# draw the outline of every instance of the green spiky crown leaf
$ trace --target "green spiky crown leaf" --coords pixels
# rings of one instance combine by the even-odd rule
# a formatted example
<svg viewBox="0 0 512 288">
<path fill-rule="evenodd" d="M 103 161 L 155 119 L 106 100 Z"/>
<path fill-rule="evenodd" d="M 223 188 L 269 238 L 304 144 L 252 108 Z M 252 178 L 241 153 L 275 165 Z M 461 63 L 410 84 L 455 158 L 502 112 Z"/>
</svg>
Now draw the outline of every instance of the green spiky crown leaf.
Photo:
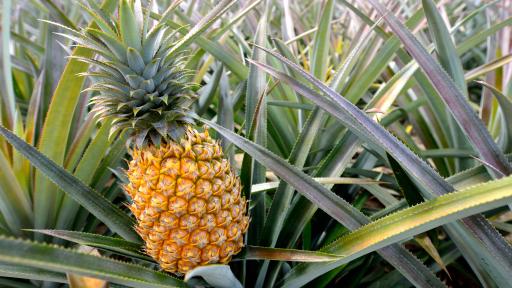
<svg viewBox="0 0 512 288">
<path fill-rule="evenodd" d="M 188 82 L 190 74 L 184 67 L 183 56 L 179 53 L 170 53 L 175 42 L 175 31 L 164 24 L 174 6 L 169 8 L 162 16 L 159 22 L 149 19 L 149 11 L 142 9 L 140 1 L 120 0 L 117 21 L 112 21 L 110 17 L 103 12 L 94 1 L 87 1 L 88 5 L 82 5 L 98 26 L 78 31 L 67 28 L 73 34 L 63 35 L 74 41 L 80 46 L 91 50 L 98 55 L 97 59 L 76 57 L 80 60 L 91 64 L 94 69 L 82 75 L 91 77 L 94 83 L 88 90 L 98 93 L 90 99 L 93 105 L 92 111 L 99 121 L 111 120 L 112 126 L 111 134 L 121 130 L 129 129 L 137 146 L 141 146 L 151 142 L 157 145 L 168 139 L 177 140 L 183 135 L 186 125 L 193 124 L 193 119 L 187 116 L 195 97 L 191 89 L 193 85 Z"/>
</svg>

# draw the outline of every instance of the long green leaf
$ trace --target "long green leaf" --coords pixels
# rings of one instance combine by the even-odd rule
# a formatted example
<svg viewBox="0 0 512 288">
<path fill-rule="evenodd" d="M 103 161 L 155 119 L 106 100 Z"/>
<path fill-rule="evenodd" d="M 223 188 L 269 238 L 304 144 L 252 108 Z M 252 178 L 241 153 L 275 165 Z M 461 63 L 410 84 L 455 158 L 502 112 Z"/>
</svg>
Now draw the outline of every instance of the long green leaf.
<svg viewBox="0 0 512 288">
<path fill-rule="evenodd" d="M 64 163 L 64 167 L 70 171 L 75 170 L 80 160 L 83 155 L 88 143 L 90 142 L 91 138 L 96 131 L 96 120 L 93 114 L 89 114 L 84 120 L 81 124 L 77 132 L 76 130 L 74 141 L 70 144 L 66 158 Z"/>
<path fill-rule="evenodd" d="M 174 56 L 177 52 L 186 47 L 191 43 L 198 37 L 228 10 L 237 1 L 231 0 L 223 0 L 217 4 L 208 14 L 201 18 L 201 20 L 184 36 L 175 44 L 173 46 L 166 56 L 166 59 L 170 59 L 170 57 Z"/>
<path fill-rule="evenodd" d="M 269 246 L 273 247 L 276 243 L 287 213 L 291 201 L 293 196 L 294 188 L 282 180 L 279 185 L 266 219 L 263 234 L 263 238 L 259 245 Z M 295 144 L 289 157 L 288 162 L 298 168 L 303 168 L 310 150 L 316 137 L 318 132 L 325 121 L 326 117 L 325 113 L 317 108 L 315 108 L 309 116 Z"/>
<path fill-rule="evenodd" d="M 76 178 L 60 166 L 56 164 L 34 148 L 26 143 L 4 127 L 0 127 L 0 134 L 12 145 L 30 161 L 33 166 L 37 168 L 49 178 L 71 197 L 108 226 L 112 230 L 128 240 L 135 241 L 140 241 L 138 236 L 133 229 L 133 221 L 129 216 L 109 201 L 102 195 L 92 189 Z"/>
<path fill-rule="evenodd" d="M 133 1 L 121 0 L 119 5 L 119 9 L 120 33 L 123 40 L 129 47 L 134 48 L 138 51 L 140 51 L 142 44 L 140 32 L 141 31 L 134 14 L 133 7 L 131 7 Z"/>
<path fill-rule="evenodd" d="M 417 187 L 400 165 L 395 159 L 391 157 L 387 157 L 391 168 L 398 183 L 401 191 L 409 206 L 413 206 L 422 202 L 423 202 L 423 198 L 420 192 Z M 431 239 L 436 239 L 437 235 L 437 231 L 431 231 L 418 235 L 416 235 L 415 240 L 443 269 L 444 271 L 448 273 L 446 266 L 443 262 L 437 249 L 433 243 Z"/>
<path fill-rule="evenodd" d="M 0 261 L 9 264 L 16 264 L 58 272 L 73 273 L 107 280 L 116 283 L 136 287 L 186 287 L 182 281 L 162 273 L 137 265 L 126 263 L 103 257 L 95 256 L 81 253 L 74 250 L 38 243 L 0 237 Z"/>
<path fill-rule="evenodd" d="M 209 106 L 218 92 L 219 82 L 220 84 L 220 79 L 224 70 L 222 65 L 218 65 L 218 66 L 214 68 L 215 70 L 212 76 L 206 85 L 202 88 L 201 92 L 197 101 L 197 106 L 196 113 L 202 115 L 208 110 Z"/>
<path fill-rule="evenodd" d="M 90 185 L 94 174 L 92 171 L 96 171 L 105 153 L 109 147 L 110 141 L 108 140 L 109 136 L 110 126 L 108 122 L 105 122 L 99 130 L 83 155 L 75 171 L 74 175 L 86 185 Z M 73 223 L 77 212 L 80 206 L 72 199 L 66 196 L 63 200 L 58 216 L 59 216 L 56 225 L 56 229 L 69 229 Z"/>
<path fill-rule="evenodd" d="M 30 200 L 20 186 L 12 169 L 10 164 L 2 152 L 0 152 L 0 211 L 11 231 L 15 235 L 21 235 L 21 229 L 31 227 L 33 222 L 33 213 L 32 213 Z"/>
<path fill-rule="evenodd" d="M 152 258 L 142 254 L 142 247 L 140 243 L 131 242 L 123 239 L 105 236 L 97 234 L 73 231 L 59 230 L 29 230 L 36 232 L 59 238 L 79 244 L 112 251 L 127 256 L 134 257 L 148 261 L 153 261 Z"/>
<path fill-rule="evenodd" d="M 328 65 L 329 63 L 328 59 L 329 54 L 330 42 L 331 23 L 332 16 L 334 12 L 334 0 L 327 0 L 324 4 L 321 14 L 319 15 L 319 19 L 318 28 L 315 34 L 314 44 L 311 61 L 312 69 L 312 74 L 321 79 L 325 79 Z"/>
<path fill-rule="evenodd" d="M 467 90 L 464 78 L 464 74 L 461 62 L 458 56 L 449 31 L 436 6 L 432 0 L 422 0 L 422 5 L 425 12 L 425 16 L 428 22 L 430 34 L 431 34 L 435 44 L 440 64 L 441 64 L 446 71 L 452 78 L 454 82 L 461 91 L 462 93 L 467 95 Z"/>
<path fill-rule="evenodd" d="M 73 22 L 69 19 L 65 12 L 62 11 L 59 7 L 54 1 L 50 0 L 43 0 L 41 1 L 48 10 L 48 11 L 54 18 L 59 20 L 60 23 L 62 23 L 68 27 L 72 28 L 76 28 Z"/>
<path fill-rule="evenodd" d="M 470 50 L 475 47 L 482 42 L 486 40 L 489 36 L 494 34 L 501 29 L 508 26 L 512 25 L 512 16 L 502 21 L 498 22 L 474 35 L 466 39 L 457 47 L 457 51 L 460 55 Z"/>
<path fill-rule="evenodd" d="M 406 240 L 415 235 L 468 216 L 506 205 L 512 200 L 512 176 L 502 179 L 468 188 L 464 190 L 441 196 L 410 208 L 405 209 L 371 223 L 355 231 L 325 247 L 320 251 L 342 255 L 346 255 L 344 259 L 330 263 L 318 263 L 314 265 L 301 264 L 293 269 L 283 280 L 284 287 L 298 287 L 310 281 L 311 273 L 319 275 L 323 271 L 327 271 L 392 243 Z M 509 275 L 508 280 L 512 282 L 512 275 Z"/>
<path fill-rule="evenodd" d="M 439 61 L 442 66 L 452 78 L 455 85 L 459 88 L 463 95 L 467 98 L 467 88 L 464 78 L 464 74 L 461 61 L 457 54 L 455 47 L 450 34 L 435 4 L 432 0 L 422 0 L 425 15 L 429 25 L 429 30 L 434 40 Z M 447 119 L 448 119 L 451 130 L 452 143 L 454 144 L 454 148 L 465 149 L 471 148 L 465 135 L 452 116 L 448 115 Z M 458 169 L 459 171 L 473 166 L 472 159 L 468 158 L 464 159 L 457 159 L 455 163 L 461 166 Z"/>
<path fill-rule="evenodd" d="M 508 54 L 508 55 L 501 57 L 490 62 L 484 64 L 472 70 L 467 72 L 465 75 L 465 81 L 468 82 L 473 80 L 477 80 L 480 76 L 486 75 L 486 74 L 504 66 L 509 63 L 512 62 L 512 54 Z"/>
<path fill-rule="evenodd" d="M 491 85 L 487 83 L 482 81 L 477 81 L 482 85 L 491 91 L 495 96 L 500 106 L 501 110 L 501 116 L 503 119 L 501 128 L 502 132 L 500 138 L 501 145 L 505 152 L 512 152 L 512 113 L 509 112 L 512 111 L 512 99 L 506 96 L 497 89 Z"/>
<path fill-rule="evenodd" d="M 264 147 L 267 147 L 267 100 L 264 94 L 267 93 L 267 83 L 266 74 L 261 72 L 257 67 L 251 65 L 249 71 L 247 82 L 245 102 L 245 122 L 247 123 L 245 127 L 245 133 L 255 142 Z M 266 212 L 265 193 L 260 194 L 250 195 L 250 200 L 255 207 L 251 210 L 251 221 L 248 234 L 247 244 L 257 245 L 263 236 Z M 254 184 L 263 183 L 266 179 L 266 172 L 265 167 L 255 161 L 250 156 L 246 154 L 243 161 L 245 163 L 242 176 L 250 182 L 244 184 L 248 186 Z M 270 1 L 266 1 L 264 10 L 259 20 L 254 40 L 258 45 L 267 46 L 267 36 Z M 258 61 L 264 60 L 266 55 L 253 48 L 251 58 Z M 247 196 L 246 188 L 244 192 Z"/>
<path fill-rule="evenodd" d="M 29 267 L 16 264 L 12 264 L 0 263 L 0 276 L 5 277 L 17 278 L 34 280 L 55 282 L 60 283 L 67 283 L 66 275 L 60 271 L 58 272 L 49 271 L 44 269 Z"/>
<path fill-rule="evenodd" d="M 0 45 L 0 49 L 1 53 L 0 57 L 0 61 L 2 65 L 0 69 L 2 73 L 2 79 L 0 79 L 0 90 L 2 93 L 2 101 L 5 106 L 5 111 L 7 114 L 7 119 L 9 122 L 5 125 L 13 125 L 14 123 L 15 108 L 16 102 L 14 92 L 12 77 L 12 71 L 10 49 L 10 38 L 11 14 L 12 0 L 7 0 L 2 2 L 2 26 L 1 37 L 2 41 Z"/>
</svg>

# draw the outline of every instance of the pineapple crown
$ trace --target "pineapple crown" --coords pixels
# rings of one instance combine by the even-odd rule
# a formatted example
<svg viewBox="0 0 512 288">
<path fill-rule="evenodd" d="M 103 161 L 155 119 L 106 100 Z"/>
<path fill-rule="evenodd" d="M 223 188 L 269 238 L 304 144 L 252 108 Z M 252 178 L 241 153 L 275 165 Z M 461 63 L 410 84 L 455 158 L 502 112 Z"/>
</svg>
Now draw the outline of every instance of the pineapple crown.
<svg viewBox="0 0 512 288">
<path fill-rule="evenodd" d="M 94 0 L 89 0 L 81 5 L 95 22 L 95 26 L 78 31 L 68 28 L 72 35 L 62 35 L 76 42 L 78 46 L 91 50 L 99 57 L 95 58 L 74 57 L 91 65 L 95 69 L 81 75 L 90 77 L 94 83 L 87 90 L 97 92 L 91 99 L 93 106 L 92 111 L 99 121 L 110 120 L 112 124 L 111 135 L 120 130 L 129 130 L 136 145 L 140 147 L 150 142 L 156 145 L 170 138 L 175 141 L 184 134 L 186 125 L 193 124 L 193 119 L 188 116 L 190 108 L 196 97 L 192 90 L 193 85 L 188 82 L 190 72 L 184 68 L 184 56 L 174 48 L 176 30 L 170 29 L 165 23 L 178 2 L 165 11 L 159 21 L 150 19 L 150 10 L 142 9 L 141 0 L 119 0 L 118 17 L 114 22 L 110 16 L 105 14 Z"/>
</svg>

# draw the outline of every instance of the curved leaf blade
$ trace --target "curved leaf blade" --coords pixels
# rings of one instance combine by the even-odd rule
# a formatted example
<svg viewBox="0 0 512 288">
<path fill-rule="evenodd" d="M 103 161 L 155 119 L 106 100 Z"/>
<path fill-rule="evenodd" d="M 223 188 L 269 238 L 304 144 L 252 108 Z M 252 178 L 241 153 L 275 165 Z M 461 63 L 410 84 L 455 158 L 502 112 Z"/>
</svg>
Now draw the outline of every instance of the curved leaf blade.
<svg viewBox="0 0 512 288">
<path fill-rule="evenodd" d="M 447 224 L 456 220 L 502 206 L 506 205 L 512 201 L 512 176 L 502 179 L 475 186 L 456 192 L 451 193 L 400 211 L 375 221 L 357 230 L 321 249 L 322 252 L 333 253 L 347 256 L 339 261 L 328 263 L 318 263 L 314 265 L 302 264 L 294 268 L 283 280 L 283 287 L 298 287 L 310 281 L 312 276 L 321 274 L 345 263 L 393 243 L 406 240 L 413 236 L 439 226 Z M 512 276 L 509 274 L 509 281 L 512 281 Z"/>
<path fill-rule="evenodd" d="M 209 27 L 227 11 L 237 1 L 229 0 L 223 0 L 216 5 L 208 14 L 201 18 L 201 20 L 185 35 L 175 44 L 173 46 L 166 56 L 166 59 L 169 59 L 182 49 L 187 46 L 194 41 L 197 37 L 201 36 L 204 31 Z"/>
<path fill-rule="evenodd" d="M 268 145 L 267 134 L 268 120 L 267 97 L 265 97 L 268 88 L 267 75 L 261 72 L 257 67 L 250 65 L 247 81 L 245 101 L 245 131 L 246 135 L 250 135 L 249 138 L 264 147 Z M 242 188 L 243 192 L 254 205 L 250 212 L 251 221 L 248 232 L 247 241 L 248 244 L 258 244 L 264 236 L 264 229 L 267 207 L 264 194 L 251 195 L 246 188 Z M 242 164 L 241 179 L 244 186 L 250 187 L 252 184 L 265 182 L 266 178 L 266 172 L 265 167 L 252 159 L 249 155 L 245 154 Z M 254 41 L 263 46 L 267 46 L 267 38 L 269 10 L 269 2 L 267 2 L 258 23 L 254 37 Z M 262 61 L 267 56 L 256 49 L 252 49 L 251 59 Z M 257 269 L 248 269 L 249 273 Z"/>
<path fill-rule="evenodd" d="M 22 189 L 17 180 L 15 174 L 10 165 L 3 152 L 0 152 L 0 212 L 5 219 L 7 224 L 14 235 L 19 235 L 21 229 L 31 227 L 33 221 L 33 217 L 30 200 Z"/>
<path fill-rule="evenodd" d="M 505 152 L 512 152 L 512 113 L 509 112 L 512 111 L 512 100 L 506 96 L 493 86 L 483 81 L 477 81 L 477 83 L 481 84 L 492 92 L 495 96 L 500 106 L 502 112 L 501 114 L 503 118 L 503 124 L 501 128 L 502 129 L 501 138 L 501 143 Z"/>
<path fill-rule="evenodd" d="M 3 1 L 2 13 L 1 11 L 2 18 L 1 22 L 2 26 L 1 37 L 2 41 L 0 45 L 0 60 L 1 65 L 0 69 L 2 76 L 0 80 L 0 87 L 2 94 L 2 101 L 5 106 L 6 117 L 9 125 L 14 125 L 14 119 L 16 112 L 16 102 L 12 78 L 12 67 L 9 43 L 10 45 L 11 18 L 10 16 L 12 4 L 11 0 Z"/>
<path fill-rule="evenodd" d="M 434 42 L 440 64 L 452 78 L 454 83 L 460 90 L 465 98 L 467 98 L 467 88 L 464 78 L 464 74 L 461 61 L 457 53 L 450 34 L 435 4 L 432 0 L 422 0 L 422 6 L 425 12 L 425 16 L 428 22 L 429 30 Z M 451 131 L 450 135 L 454 148 L 467 149 L 471 149 L 471 146 L 462 130 L 457 124 L 453 117 L 447 117 Z M 459 171 L 473 166 L 473 160 L 469 158 L 455 159 Z"/>
<path fill-rule="evenodd" d="M 104 236 L 102 235 L 76 231 L 56 230 L 28 230 L 31 231 L 41 233 L 83 245 L 89 246 L 114 252 L 127 256 L 153 262 L 153 259 L 143 254 L 142 251 L 143 247 L 138 243 L 131 242 L 120 238 L 110 237 Z"/>
<path fill-rule="evenodd" d="M 14 264 L 0 263 L 0 276 L 5 277 L 25 279 L 63 283 L 67 283 L 66 275 L 63 273 L 45 270 L 45 269 L 36 268 Z"/>
<path fill-rule="evenodd" d="M 58 272 L 74 273 L 106 280 L 115 283 L 126 285 L 133 287 L 153 287 L 157 288 L 170 287 L 186 287 L 182 281 L 162 273 L 137 265 L 126 263 L 103 257 L 84 254 L 74 250 L 62 248 L 54 245 L 49 245 L 26 241 L 0 237 L 0 261 L 9 264 L 16 264 Z"/>
<path fill-rule="evenodd" d="M 100 128 L 83 154 L 78 164 L 74 173 L 75 176 L 89 186 L 94 175 L 91 171 L 97 171 L 98 167 L 111 143 L 108 138 L 111 125 L 106 122 Z M 80 208 L 79 204 L 69 197 L 65 197 L 61 204 L 56 225 L 55 224 L 56 229 L 69 229 L 73 223 Z M 84 141 L 89 138 L 87 134 L 86 137 L 82 137 Z"/>
<path fill-rule="evenodd" d="M 130 47 L 140 51 L 142 45 L 140 31 L 141 31 L 136 19 L 130 3 L 132 1 L 120 0 L 119 10 L 120 32 L 122 38 L 126 44 Z"/>
</svg>

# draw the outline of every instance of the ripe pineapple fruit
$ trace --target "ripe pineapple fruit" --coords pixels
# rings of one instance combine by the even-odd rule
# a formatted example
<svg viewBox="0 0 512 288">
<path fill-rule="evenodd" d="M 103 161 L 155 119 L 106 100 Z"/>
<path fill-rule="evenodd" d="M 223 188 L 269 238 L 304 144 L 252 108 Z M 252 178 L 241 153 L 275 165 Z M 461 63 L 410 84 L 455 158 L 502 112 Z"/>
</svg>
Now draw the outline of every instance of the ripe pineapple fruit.
<svg viewBox="0 0 512 288">
<path fill-rule="evenodd" d="M 197 266 L 212 263 L 226 263 L 244 246 L 243 237 L 248 225 L 248 218 L 245 214 L 246 204 L 244 197 L 240 196 L 241 191 L 240 182 L 231 169 L 228 161 L 224 158 L 219 144 L 210 137 L 206 131 L 202 133 L 188 127 L 186 133 L 179 143 L 170 141 L 159 146 L 149 145 L 141 149 L 133 149 L 132 154 L 133 159 L 129 164 L 128 176 L 130 181 L 125 188 L 134 201 L 130 208 L 138 221 L 137 230 L 146 243 L 146 252 L 160 263 L 161 267 L 167 271 L 184 273 Z"/>
<path fill-rule="evenodd" d="M 100 121 L 112 120 L 112 133 L 129 128 L 132 134 L 133 146 L 127 174 L 129 182 L 124 188 L 134 201 L 130 208 L 137 220 L 136 229 L 145 242 L 146 252 L 157 261 L 164 270 L 175 273 L 184 273 L 197 266 L 212 263 L 226 263 L 243 248 L 243 236 L 249 226 L 245 198 L 241 196 L 240 181 L 224 157 L 219 143 L 211 138 L 207 131 L 199 132 L 193 128 L 193 121 L 188 115 L 194 98 L 182 60 L 176 53 L 169 54 L 173 47 L 174 36 L 162 20 L 169 16 L 171 8 L 165 12 L 160 21 L 149 20 L 148 12 L 143 10 L 139 1 L 121 0 L 119 4 L 117 21 L 113 21 L 92 1 L 82 6 L 96 22 L 99 28 L 73 32 L 66 36 L 99 55 L 99 59 L 78 58 L 92 65 L 96 70 L 83 74 L 95 80 L 89 90 L 100 92 L 91 99 L 94 106 L 92 110 Z"/>
</svg>

